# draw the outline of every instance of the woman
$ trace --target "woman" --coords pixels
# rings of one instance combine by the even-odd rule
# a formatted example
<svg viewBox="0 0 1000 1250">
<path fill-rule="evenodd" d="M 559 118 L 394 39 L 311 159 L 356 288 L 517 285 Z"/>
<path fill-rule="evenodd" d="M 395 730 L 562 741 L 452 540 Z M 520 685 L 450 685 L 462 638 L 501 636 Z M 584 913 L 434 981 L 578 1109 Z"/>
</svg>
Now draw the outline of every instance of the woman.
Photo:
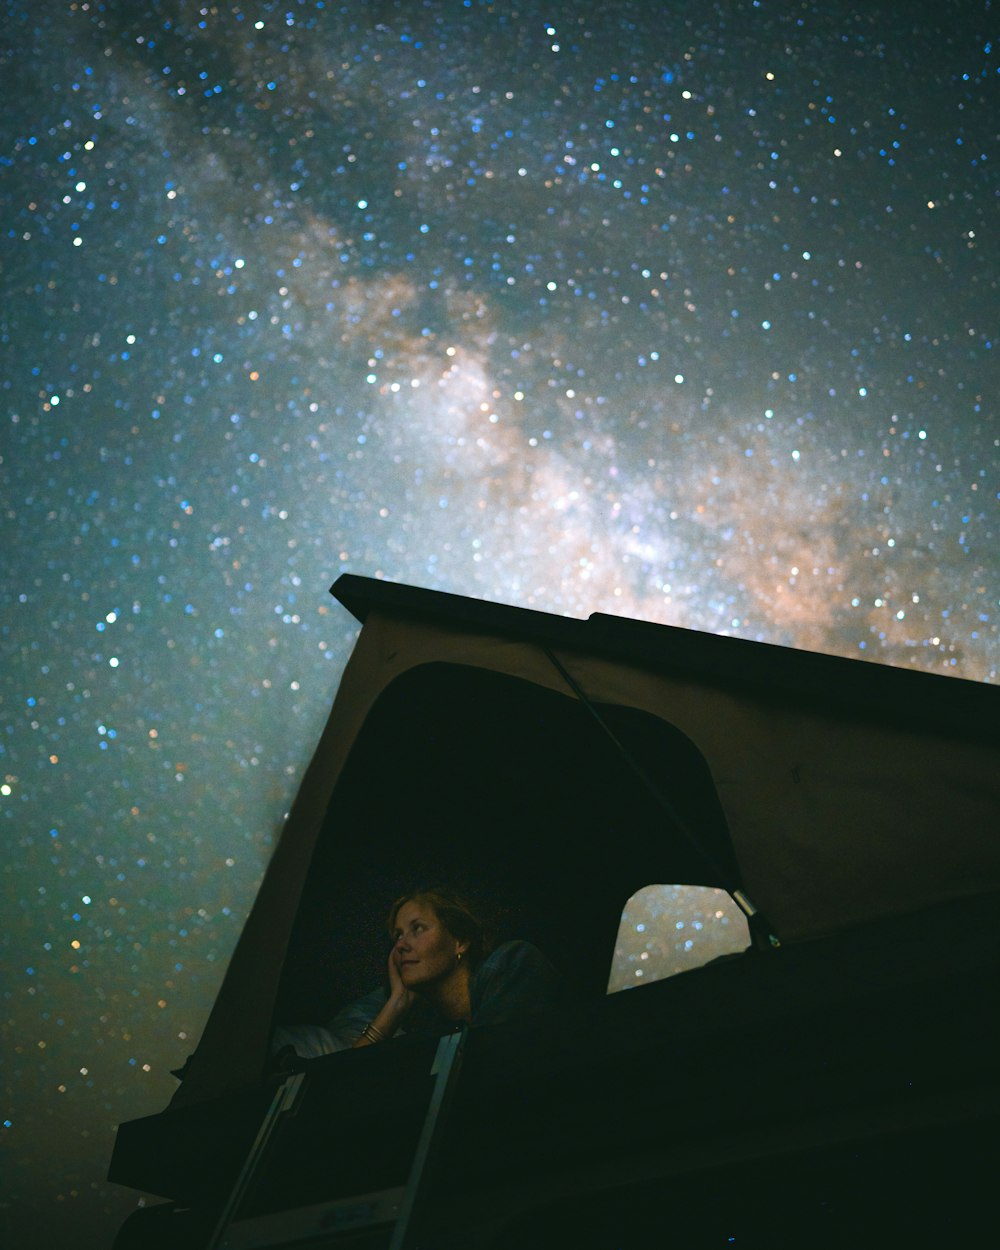
<svg viewBox="0 0 1000 1250">
<path fill-rule="evenodd" d="M 311 1058 L 349 1048 L 381 1043 L 403 1033 L 440 1035 L 463 1024 L 490 1025 L 542 1011 L 565 996 L 564 980 L 538 949 L 523 941 L 506 941 L 487 954 L 482 923 L 458 895 L 444 888 L 412 892 L 395 901 L 389 913 L 389 928 L 392 944 L 388 959 L 388 987 L 375 990 L 344 1009 L 326 1026 L 278 1027 L 272 1045 L 276 1052 L 291 1046 L 300 1058 Z"/>
</svg>

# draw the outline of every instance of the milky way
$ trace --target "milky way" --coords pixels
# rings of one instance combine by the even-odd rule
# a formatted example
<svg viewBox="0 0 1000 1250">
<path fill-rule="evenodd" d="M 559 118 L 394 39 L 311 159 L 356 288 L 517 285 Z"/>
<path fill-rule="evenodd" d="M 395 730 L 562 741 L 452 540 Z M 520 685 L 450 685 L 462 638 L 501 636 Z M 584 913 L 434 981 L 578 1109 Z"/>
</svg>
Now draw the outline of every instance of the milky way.
<svg viewBox="0 0 1000 1250">
<path fill-rule="evenodd" d="M 1 799 L 4 832 L 7 1214 L 39 1238 L 102 1246 L 136 1199 L 102 1182 L 116 1124 L 163 1108 L 178 1064 L 194 1045 L 355 636 L 355 624 L 325 593 L 345 570 L 572 615 L 611 612 L 988 682 L 997 680 L 998 493 L 995 17 L 988 3 L 841 4 L 709 3 L 197 3 L 8 4 L 2 153 L 3 635 Z"/>
</svg>

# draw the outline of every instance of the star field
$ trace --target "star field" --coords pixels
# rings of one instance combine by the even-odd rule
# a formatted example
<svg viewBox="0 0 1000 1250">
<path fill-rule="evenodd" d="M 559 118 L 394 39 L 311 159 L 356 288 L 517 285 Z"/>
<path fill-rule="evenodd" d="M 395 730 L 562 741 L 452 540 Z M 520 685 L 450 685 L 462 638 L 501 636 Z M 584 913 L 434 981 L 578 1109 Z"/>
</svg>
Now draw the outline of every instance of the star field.
<svg viewBox="0 0 1000 1250">
<path fill-rule="evenodd" d="M 161 1110 L 200 1031 L 357 632 L 326 588 L 345 571 L 574 615 L 610 612 L 987 682 L 997 681 L 998 639 L 997 47 L 991 3 L 781 5 L 762 0 L 707 3 L 245 2 L 7 4 L 0 179 L 3 535 L 0 811 L 4 840 L 5 1211 L 22 1246 L 74 1235 L 76 1245 L 105 1246 L 136 1199 L 103 1182 L 116 1124 Z M 703 945 L 701 912 L 686 917 L 683 941 Z"/>
</svg>

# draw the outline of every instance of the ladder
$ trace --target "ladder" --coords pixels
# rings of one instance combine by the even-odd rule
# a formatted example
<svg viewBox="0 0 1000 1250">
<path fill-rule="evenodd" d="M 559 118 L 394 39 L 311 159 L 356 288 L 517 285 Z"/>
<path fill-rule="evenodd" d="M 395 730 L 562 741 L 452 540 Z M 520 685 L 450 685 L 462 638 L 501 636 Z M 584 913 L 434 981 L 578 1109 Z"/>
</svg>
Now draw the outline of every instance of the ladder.
<svg viewBox="0 0 1000 1250">
<path fill-rule="evenodd" d="M 431 1163 L 457 1078 L 468 1028 L 464 1024 L 459 1031 L 440 1037 L 429 1073 L 433 1081 L 428 1105 L 405 1185 L 241 1219 L 237 1216 L 266 1155 L 268 1145 L 281 1118 L 296 1109 L 306 1092 L 306 1073 L 289 1074 L 276 1091 L 242 1169 L 225 1202 L 204 1250 L 263 1250 L 311 1244 L 318 1250 L 352 1244 L 395 1250 L 417 1250 L 415 1237 Z"/>
</svg>

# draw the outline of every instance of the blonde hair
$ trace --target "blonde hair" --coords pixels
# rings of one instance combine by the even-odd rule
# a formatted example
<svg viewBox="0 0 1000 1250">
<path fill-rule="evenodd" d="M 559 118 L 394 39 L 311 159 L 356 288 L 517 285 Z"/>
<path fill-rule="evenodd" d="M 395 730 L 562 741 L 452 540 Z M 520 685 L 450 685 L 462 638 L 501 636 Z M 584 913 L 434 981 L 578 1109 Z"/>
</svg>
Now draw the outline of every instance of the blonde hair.
<svg viewBox="0 0 1000 1250">
<path fill-rule="evenodd" d="M 467 900 L 456 891 L 448 887 L 441 886 L 427 889 L 413 890 L 399 897 L 391 906 L 388 917 L 388 928 L 391 936 L 395 928 L 398 912 L 407 902 L 414 902 L 430 906 L 443 926 L 451 936 L 462 942 L 468 943 L 466 957 L 473 968 L 477 966 L 488 951 L 484 924 Z"/>
</svg>

